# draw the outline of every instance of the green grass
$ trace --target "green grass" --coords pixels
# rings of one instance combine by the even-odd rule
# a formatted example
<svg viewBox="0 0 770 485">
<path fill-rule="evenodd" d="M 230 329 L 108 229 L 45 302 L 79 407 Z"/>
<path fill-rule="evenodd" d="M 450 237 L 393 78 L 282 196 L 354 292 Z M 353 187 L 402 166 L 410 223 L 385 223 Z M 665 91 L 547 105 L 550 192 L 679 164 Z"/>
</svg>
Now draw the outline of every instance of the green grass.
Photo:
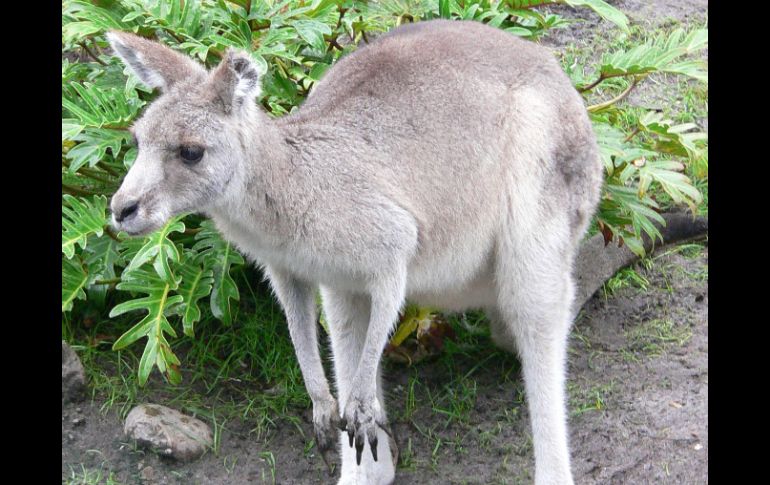
<svg viewBox="0 0 770 485">
<path fill-rule="evenodd" d="M 105 473 L 104 464 L 98 469 L 88 468 L 81 464 L 78 467 L 70 465 L 70 474 L 62 482 L 67 485 L 124 485 L 114 475 L 111 471 Z"/>
<path fill-rule="evenodd" d="M 413 471 L 417 469 L 417 464 L 414 456 L 413 445 L 411 437 L 407 438 L 407 443 L 406 447 L 399 450 L 399 459 L 398 463 L 397 468 L 401 470 L 408 470 Z"/>
<path fill-rule="evenodd" d="M 650 283 L 648 279 L 636 269 L 632 266 L 620 270 L 612 277 L 604 283 L 602 289 L 605 299 L 615 295 L 620 290 L 624 288 L 636 288 L 640 292 L 645 292 L 648 290 Z"/>
<path fill-rule="evenodd" d="M 276 483 L 275 480 L 275 457 L 273 453 L 269 451 L 260 452 L 260 457 L 265 463 L 267 468 L 267 472 L 263 467 L 262 472 L 262 483 L 267 483 L 267 478 L 269 473 L 270 483 L 274 484 Z"/>
<path fill-rule="evenodd" d="M 627 332 L 629 344 L 627 349 L 632 352 L 640 352 L 645 354 L 650 357 L 654 357 L 662 355 L 667 349 L 673 346 L 680 347 L 689 341 L 692 336 L 692 332 L 689 326 L 682 324 L 677 324 L 672 320 L 667 318 L 665 319 L 656 319 L 645 322 L 633 328 Z"/>
<path fill-rule="evenodd" d="M 573 382 L 568 382 L 567 387 L 569 402 L 570 415 L 574 417 L 590 411 L 600 411 L 606 409 L 609 397 L 613 392 L 615 388 L 614 380 L 608 383 L 600 384 L 593 384 L 587 387 L 581 386 Z"/>
<path fill-rule="evenodd" d="M 80 356 L 86 370 L 93 399 L 103 402 L 102 412 L 115 411 L 122 418 L 137 404 L 151 397 L 183 411 L 203 417 L 214 426 L 215 435 L 228 421 L 241 418 L 253 424 L 257 438 L 264 437 L 283 419 L 288 419 L 310 405 L 282 312 L 264 285 L 253 285 L 260 278 L 256 270 L 246 270 L 239 274 L 242 297 L 241 307 L 232 327 L 226 327 L 208 314 L 197 326 L 195 338 L 181 337 L 172 344 L 174 352 L 178 353 L 182 362 L 183 383 L 175 386 L 164 381 L 155 373 L 144 388 L 138 385 L 137 370 L 141 349 L 137 347 L 115 352 L 110 347 L 115 338 L 130 325 L 128 318 L 98 321 L 88 328 L 79 327 L 63 320 L 63 332 Z"/>
</svg>

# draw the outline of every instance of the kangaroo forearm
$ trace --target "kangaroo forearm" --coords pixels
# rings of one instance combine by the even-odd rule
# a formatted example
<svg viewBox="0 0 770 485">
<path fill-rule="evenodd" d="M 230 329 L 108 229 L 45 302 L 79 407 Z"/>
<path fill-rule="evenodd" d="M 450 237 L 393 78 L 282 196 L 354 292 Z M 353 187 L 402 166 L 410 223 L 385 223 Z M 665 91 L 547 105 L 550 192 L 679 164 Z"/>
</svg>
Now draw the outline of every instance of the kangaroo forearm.
<svg viewBox="0 0 770 485">
<path fill-rule="evenodd" d="M 368 398 L 373 397 L 376 391 L 376 376 L 383 349 L 387 342 L 390 333 L 397 320 L 400 307 L 404 300 L 404 295 L 406 279 L 406 270 L 397 268 L 392 278 L 386 283 L 372 290 L 372 302 L 370 322 L 354 382 L 353 392 L 359 396 Z"/>
<path fill-rule="evenodd" d="M 305 318 L 300 321 L 289 323 L 290 334 L 302 375 L 309 395 L 314 402 L 320 399 L 328 399 L 331 395 L 328 382 L 322 364 L 318 344 L 315 318 Z"/>
<path fill-rule="evenodd" d="M 378 321 L 371 321 L 364 346 L 358 366 L 351 392 L 360 397 L 373 398 L 376 392 L 376 381 L 377 369 L 381 358 L 382 352 L 386 344 L 390 328 L 394 322 Z"/>
<path fill-rule="evenodd" d="M 314 402 L 320 399 L 326 399 L 331 396 L 328 383 L 323 368 L 318 345 L 318 338 L 316 324 L 317 312 L 314 294 L 311 286 L 274 267 L 267 267 L 265 269 L 277 297 L 283 307 L 292 341 L 308 394 Z"/>
</svg>

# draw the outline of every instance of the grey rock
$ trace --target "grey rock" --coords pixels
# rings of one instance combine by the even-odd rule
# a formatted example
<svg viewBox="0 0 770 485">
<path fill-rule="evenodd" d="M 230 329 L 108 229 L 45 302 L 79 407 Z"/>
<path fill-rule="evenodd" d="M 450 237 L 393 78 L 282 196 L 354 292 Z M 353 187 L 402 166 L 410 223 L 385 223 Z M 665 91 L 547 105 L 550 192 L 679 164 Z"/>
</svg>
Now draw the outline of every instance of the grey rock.
<svg viewBox="0 0 770 485">
<path fill-rule="evenodd" d="M 124 432 L 131 438 L 136 440 L 139 445 L 151 448 L 162 455 L 169 456 L 181 461 L 191 461 L 202 455 L 213 443 L 213 437 L 210 427 L 198 419 L 188 416 L 165 406 L 154 404 L 142 404 L 132 409 L 128 415 L 124 427 Z"/>
<path fill-rule="evenodd" d="M 154 483 L 156 480 L 156 472 L 154 468 L 150 466 L 148 466 L 141 470 L 140 475 L 140 479 L 144 482 Z"/>
<path fill-rule="evenodd" d="M 85 373 L 81 362 L 74 350 L 62 339 L 62 398 L 63 402 L 75 401 L 83 398 L 86 385 Z"/>
</svg>

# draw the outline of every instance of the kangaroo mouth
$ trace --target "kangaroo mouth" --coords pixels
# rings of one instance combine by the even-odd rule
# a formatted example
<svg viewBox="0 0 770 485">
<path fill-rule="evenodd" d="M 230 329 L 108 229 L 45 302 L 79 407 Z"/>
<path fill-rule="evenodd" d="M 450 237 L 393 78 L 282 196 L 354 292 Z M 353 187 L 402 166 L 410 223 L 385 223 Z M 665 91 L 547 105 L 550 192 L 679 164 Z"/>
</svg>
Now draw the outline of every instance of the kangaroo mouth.
<svg viewBox="0 0 770 485">
<path fill-rule="evenodd" d="M 130 221 L 118 222 L 113 214 L 112 221 L 112 226 L 116 231 L 123 232 L 132 237 L 144 236 L 153 232 L 159 229 L 163 226 L 163 221 L 158 222 L 155 218 L 140 217 L 132 218 Z"/>
</svg>

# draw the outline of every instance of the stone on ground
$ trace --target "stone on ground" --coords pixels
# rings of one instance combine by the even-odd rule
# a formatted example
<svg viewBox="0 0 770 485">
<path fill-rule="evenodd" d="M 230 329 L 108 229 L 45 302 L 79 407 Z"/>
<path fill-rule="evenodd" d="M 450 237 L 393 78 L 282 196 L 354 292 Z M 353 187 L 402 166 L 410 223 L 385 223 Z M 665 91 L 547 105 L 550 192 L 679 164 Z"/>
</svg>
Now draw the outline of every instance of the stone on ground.
<svg viewBox="0 0 770 485">
<path fill-rule="evenodd" d="M 163 455 L 172 457 L 181 461 L 191 461 L 201 456 L 214 443 L 210 427 L 198 419 L 188 416 L 165 406 L 154 404 L 142 404 L 132 409 L 128 415 L 124 427 L 124 432 L 131 438 L 136 440 L 139 445 L 151 448 Z"/>
<path fill-rule="evenodd" d="M 75 401 L 83 398 L 86 385 L 85 373 L 81 362 L 74 350 L 62 339 L 62 400 L 65 402 Z"/>
</svg>

